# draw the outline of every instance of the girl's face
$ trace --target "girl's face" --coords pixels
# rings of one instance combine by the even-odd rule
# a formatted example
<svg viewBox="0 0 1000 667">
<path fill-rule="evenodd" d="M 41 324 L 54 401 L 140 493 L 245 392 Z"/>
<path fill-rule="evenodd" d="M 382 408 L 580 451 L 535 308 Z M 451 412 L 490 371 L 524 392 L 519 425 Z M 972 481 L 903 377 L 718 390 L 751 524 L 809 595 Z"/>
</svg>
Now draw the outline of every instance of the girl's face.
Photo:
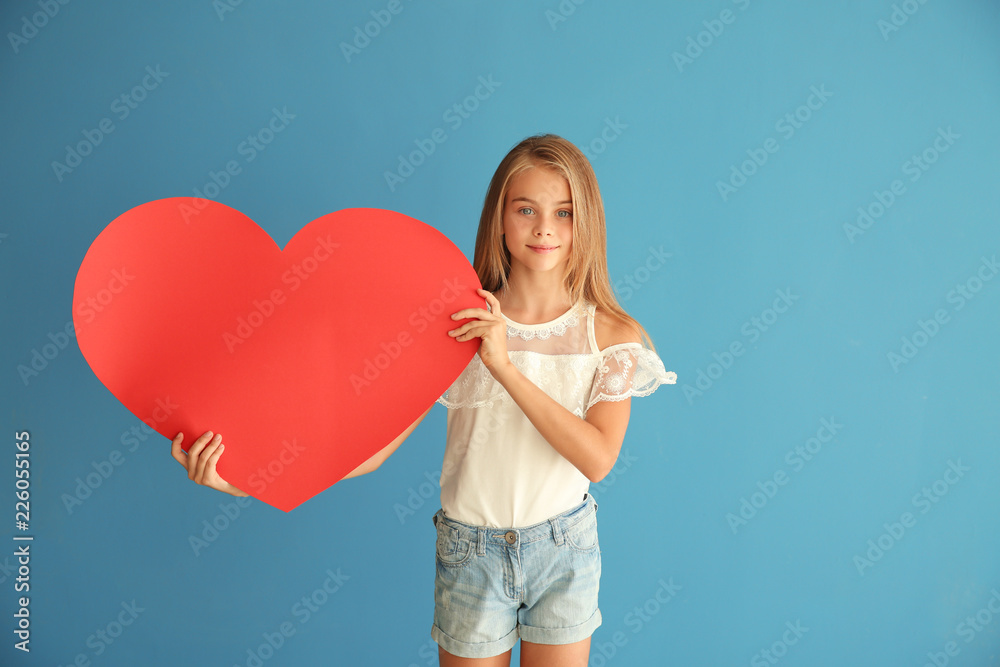
<svg viewBox="0 0 1000 667">
<path fill-rule="evenodd" d="M 503 217 L 503 228 L 506 245 L 511 255 L 512 271 L 516 262 L 531 270 L 538 271 L 557 271 L 560 277 L 564 275 L 572 246 L 573 220 L 573 204 L 568 182 L 559 174 L 547 168 L 532 167 L 515 175 L 511 180 L 504 204 Z"/>
</svg>

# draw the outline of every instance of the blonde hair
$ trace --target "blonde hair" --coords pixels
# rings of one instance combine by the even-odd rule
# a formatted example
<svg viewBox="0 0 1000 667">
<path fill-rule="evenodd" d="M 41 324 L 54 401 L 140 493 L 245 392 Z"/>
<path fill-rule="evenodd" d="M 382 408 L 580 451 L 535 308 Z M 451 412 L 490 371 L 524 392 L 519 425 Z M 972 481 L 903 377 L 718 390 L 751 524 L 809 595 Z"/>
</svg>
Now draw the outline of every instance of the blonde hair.
<svg viewBox="0 0 1000 667">
<path fill-rule="evenodd" d="M 574 304 L 582 297 L 594 304 L 619 324 L 634 332 L 655 351 L 652 341 L 645 329 L 620 306 L 612 289 L 607 268 L 606 230 L 604 209 L 595 173 L 589 161 L 573 143 L 553 134 L 529 136 L 512 148 L 500 163 L 492 178 L 485 197 L 476 240 L 473 265 L 484 289 L 493 292 L 506 288 L 510 271 L 510 253 L 503 240 L 503 209 L 510 182 L 515 175 L 533 167 L 550 169 L 565 178 L 569 186 L 573 205 L 572 249 L 563 283 Z"/>
</svg>

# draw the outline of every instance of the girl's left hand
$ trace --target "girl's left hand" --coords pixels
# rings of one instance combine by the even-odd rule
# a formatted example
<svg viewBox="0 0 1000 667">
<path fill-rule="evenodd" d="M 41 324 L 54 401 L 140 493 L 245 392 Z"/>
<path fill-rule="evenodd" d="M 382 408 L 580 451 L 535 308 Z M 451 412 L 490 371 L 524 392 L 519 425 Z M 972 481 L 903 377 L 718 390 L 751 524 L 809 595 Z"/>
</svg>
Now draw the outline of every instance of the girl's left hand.
<svg viewBox="0 0 1000 667">
<path fill-rule="evenodd" d="M 481 288 L 476 291 L 484 296 L 491 310 L 480 308 L 466 308 L 451 315 L 452 319 L 476 318 L 447 333 L 459 341 L 465 341 L 475 337 L 482 337 L 482 342 L 478 353 L 483 363 L 495 379 L 499 379 L 498 374 L 511 364 L 506 346 L 507 330 L 506 321 L 501 315 L 499 302 L 491 292 Z"/>
</svg>

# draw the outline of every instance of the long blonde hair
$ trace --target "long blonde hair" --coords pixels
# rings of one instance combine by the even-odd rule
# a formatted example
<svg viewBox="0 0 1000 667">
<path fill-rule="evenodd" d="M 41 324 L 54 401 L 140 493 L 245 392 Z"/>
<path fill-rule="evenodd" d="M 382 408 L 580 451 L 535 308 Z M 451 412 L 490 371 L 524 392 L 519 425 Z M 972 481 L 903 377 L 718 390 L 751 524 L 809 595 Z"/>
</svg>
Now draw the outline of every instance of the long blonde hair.
<svg viewBox="0 0 1000 667">
<path fill-rule="evenodd" d="M 513 147 L 500 163 L 493 176 L 486 194 L 476 240 L 473 265 L 484 288 L 493 293 L 507 287 L 510 270 L 510 253 L 503 240 L 503 209 L 510 182 L 515 175 L 534 166 L 550 169 L 564 177 L 569 185 L 573 206 L 572 248 L 563 282 L 573 304 L 582 297 L 594 304 L 620 324 L 634 332 L 655 351 L 652 341 L 645 329 L 620 306 L 612 289 L 607 268 L 606 229 L 604 209 L 595 173 L 589 161 L 574 144 L 556 135 L 545 134 L 528 137 Z"/>
</svg>

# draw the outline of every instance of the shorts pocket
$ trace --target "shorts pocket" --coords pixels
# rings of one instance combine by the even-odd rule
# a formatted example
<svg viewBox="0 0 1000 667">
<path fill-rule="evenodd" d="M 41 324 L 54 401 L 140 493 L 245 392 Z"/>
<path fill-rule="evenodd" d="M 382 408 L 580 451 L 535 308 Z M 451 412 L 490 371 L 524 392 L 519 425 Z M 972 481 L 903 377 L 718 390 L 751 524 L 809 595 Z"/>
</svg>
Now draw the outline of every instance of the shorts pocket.
<svg viewBox="0 0 1000 667">
<path fill-rule="evenodd" d="M 596 506 L 594 511 L 589 512 L 586 517 L 578 521 L 565 529 L 565 539 L 567 544 L 578 551 L 589 552 L 599 549 L 599 544 L 596 517 Z"/>
<path fill-rule="evenodd" d="M 449 525 L 445 522 L 438 520 L 437 525 L 436 556 L 439 564 L 449 567 L 458 567 L 466 564 L 469 560 L 473 550 L 472 542 L 459 529 Z"/>
</svg>

